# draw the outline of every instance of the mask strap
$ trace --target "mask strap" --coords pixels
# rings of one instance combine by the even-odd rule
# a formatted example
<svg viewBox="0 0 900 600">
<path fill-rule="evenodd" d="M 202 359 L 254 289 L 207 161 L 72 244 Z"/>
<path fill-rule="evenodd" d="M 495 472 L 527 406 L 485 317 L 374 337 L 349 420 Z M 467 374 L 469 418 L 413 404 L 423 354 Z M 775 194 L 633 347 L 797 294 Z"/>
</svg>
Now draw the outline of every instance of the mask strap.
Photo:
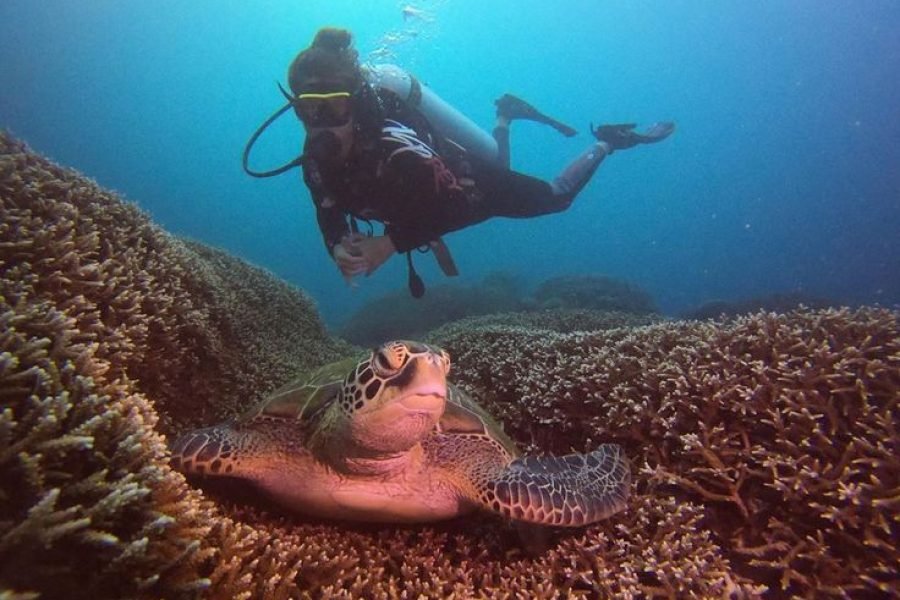
<svg viewBox="0 0 900 600">
<path fill-rule="evenodd" d="M 289 101 L 268 118 L 254 133 L 248 141 L 244 149 L 242 157 L 242 165 L 245 172 L 254 177 L 263 178 L 278 175 L 302 164 L 304 157 L 301 155 L 282 166 L 268 171 L 254 171 L 248 167 L 250 151 L 257 140 L 270 125 L 292 107 L 293 103 L 293 98 L 279 82 L 278 86 L 280 91 Z"/>
</svg>

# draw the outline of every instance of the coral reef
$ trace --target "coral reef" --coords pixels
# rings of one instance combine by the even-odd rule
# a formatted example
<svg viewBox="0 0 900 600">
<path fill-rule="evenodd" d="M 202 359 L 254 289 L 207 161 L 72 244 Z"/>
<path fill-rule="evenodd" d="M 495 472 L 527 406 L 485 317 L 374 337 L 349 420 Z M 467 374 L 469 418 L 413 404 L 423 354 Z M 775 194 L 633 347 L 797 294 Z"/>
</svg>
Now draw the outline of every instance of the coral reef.
<svg viewBox="0 0 900 600">
<path fill-rule="evenodd" d="M 502 325 L 447 329 L 436 339 L 453 355 L 456 378 L 509 426 L 509 434 L 547 452 L 584 451 L 601 440 L 622 443 L 638 471 L 636 504 L 670 498 L 704 507 L 693 529 L 707 540 L 717 540 L 732 581 L 766 587 L 771 594 L 801 597 L 885 595 L 900 592 L 898 564 L 900 445 L 897 429 L 900 394 L 900 332 L 896 313 L 878 309 L 797 311 L 789 314 L 758 313 L 727 323 L 676 322 L 631 329 L 555 334 Z M 635 569 L 645 577 L 643 590 L 675 598 L 686 593 L 644 561 Z M 626 539 L 633 540 L 645 533 L 631 530 Z"/>
<path fill-rule="evenodd" d="M 488 320 L 504 313 L 522 313 L 508 318 L 522 324 L 529 323 L 559 331 L 580 329 L 607 328 L 617 321 L 634 324 L 651 322 L 656 311 L 649 295 L 638 287 L 621 280 L 600 276 L 571 276 L 552 278 L 539 285 L 532 296 L 526 293 L 524 284 L 511 275 L 495 271 L 475 285 L 446 284 L 434 287 L 421 299 L 411 298 L 406 288 L 371 301 L 349 318 L 338 332 L 342 337 L 361 346 L 373 346 L 389 339 L 417 339 L 443 325 L 461 320 L 492 315 Z M 647 319 L 623 319 L 626 314 L 639 315 Z M 534 316 L 526 317 L 527 312 L 534 312 Z"/>
<path fill-rule="evenodd" d="M 51 597 L 122 597 L 144 590 L 151 595 L 205 585 L 197 567 L 211 552 L 201 547 L 209 531 L 209 505 L 167 466 L 164 433 L 173 429 L 172 414 L 178 416 L 180 426 L 228 416 L 301 368 L 338 357 L 346 348 L 329 340 L 309 299 L 268 275 L 218 251 L 180 242 L 153 225 L 144 214 L 74 172 L 54 166 L 6 135 L 0 137 L 0 475 L 0 582 L 11 590 L 40 592 Z"/>
<path fill-rule="evenodd" d="M 538 305 L 544 308 L 589 309 L 604 311 L 615 311 L 644 314 L 657 312 L 654 301 L 647 292 L 634 284 L 613 277 L 594 275 L 568 275 L 549 279 L 540 284 L 534 292 L 533 296 Z"/>
<path fill-rule="evenodd" d="M 515 328 L 534 333 L 544 330 L 559 333 L 570 333 L 578 331 L 594 331 L 626 327 L 637 327 L 663 321 L 662 317 L 652 314 L 639 314 L 616 311 L 602 311 L 587 309 L 546 309 L 494 314 L 468 317 L 448 324 L 428 332 L 425 339 L 438 340 L 461 330 L 471 331 L 479 329 L 493 329 L 498 327 Z"/>
<path fill-rule="evenodd" d="M 168 467 L 164 436 L 237 412 L 300 370 L 337 359 L 350 348 L 327 337 L 309 299 L 264 273 L 218 251 L 168 236 L 134 208 L 75 173 L 55 166 L 5 135 L 0 138 L 0 497 L 0 598 L 93 598 L 497 598 L 870 597 L 898 595 L 898 398 L 900 394 L 900 335 L 896 313 L 871 309 L 759 313 L 727 322 L 636 322 L 617 315 L 584 312 L 519 314 L 450 325 L 433 334 L 455 357 L 451 375 L 505 422 L 507 431 L 530 451 L 583 451 L 608 440 L 623 444 L 633 462 L 636 489 L 626 512 L 583 530 L 556 533 L 550 550 L 532 557 L 523 551 L 515 532 L 497 519 L 481 515 L 423 527 L 356 526 L 308 521 L 209 486 L 200 491 Z"/>
<path fill-rule="evenodd" d="M 360 346 L 371 347 L 391 339 L 419 339 L 427 332 L 443 324 L 470 316 L 518 310 L 525 308 L 523 285 L 510 275 L 498 272 L 487 275 L 481 282 L 473 285 L 465 285 L 452 283 L 430 287 L 427 294 L 419 299 L 412 298 L 406 288 L 375 299 L 364 306 L 350 317 L 339 329 L 339 335 Z"/>
<path fill-rule="evenodd" d="M 726 301 L 716 300 L 705 303 L 684 313 L 683 318 L 702 320 L 718 318 L 722 316 L 734 316 L 756 312 L 762 310 L 773 312 L 786 312 L 797 308 L 802 305 L 807 308 L 826 308 L 835 304 L 827 299 L 817 296 L 802 292 L 790 292 L 786 293 L 778 293 L 741 300 Z"/>
</svg>

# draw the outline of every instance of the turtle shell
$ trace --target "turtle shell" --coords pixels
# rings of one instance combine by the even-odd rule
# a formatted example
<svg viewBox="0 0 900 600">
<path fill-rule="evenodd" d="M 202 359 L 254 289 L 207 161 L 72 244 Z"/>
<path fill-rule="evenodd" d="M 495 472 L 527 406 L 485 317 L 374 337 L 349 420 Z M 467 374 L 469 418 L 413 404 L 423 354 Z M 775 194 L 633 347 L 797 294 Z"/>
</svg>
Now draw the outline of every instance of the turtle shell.
<svg viewBox="0 0 900 600">
<path fill-rule="evenodd" d="M 452 384 L 448 384 L 448 393 L 445 411 L 438 424 L 437 430 L 442 433 L 465 434 L 472 434 L 485 436 L 493 440 L 501 446 L 512 456 L 519 456 L 519 451 L 515 444 L 504 431 L 501 425 L 490 416 L 488 412 L 484 409 L 461 388 Z"/>
<path fill-rule="evenodd" d="M 360 360 L 353 358 L 349 358 L 319 368 L 294 380 L 270 393 L 266 398 L 238 418 L 238 423 L 243 424 L 260 419 L 291 420 L 305 422 L 313 422 L 331 402 L 338 396 L 345 378 L 356 366 Z"/>
<path fill-rule="evenodd" d="M 312 424 L 323 414 L 323 410 L 337 398 L 348 375 L 355 370 L 360 361 L 356 358 L 348 358 L 319 368 L 294 380 L 270 393 L 265 399 L 238 418 L 238 424 L 244 424 L 260 419 L 288 420 Z M 437 427 L 438 432 L 447 433 L 483 435 L 493 439 L 515 457 L 519 454 L 515 444 L 505 433 L 502 427 L 476 402 L 463 390 L 457 386 L 449 383 L 446 407 Z"/>
</svg>

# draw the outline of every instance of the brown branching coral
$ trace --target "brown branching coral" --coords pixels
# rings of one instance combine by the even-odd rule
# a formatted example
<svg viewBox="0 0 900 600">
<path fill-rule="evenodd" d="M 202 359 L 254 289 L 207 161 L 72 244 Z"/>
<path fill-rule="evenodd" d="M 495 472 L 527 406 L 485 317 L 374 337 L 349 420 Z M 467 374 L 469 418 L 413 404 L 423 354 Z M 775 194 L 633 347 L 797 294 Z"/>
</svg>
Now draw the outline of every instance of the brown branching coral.
<svg viewBox="0 0 900 600">
<path fill-rule="evenodd" d="M 98 357 L 97 344 L 73 327 L 76 321 L 43 300 L 8 305 L 5 294 L 0 298 L 0 403 L 0 473 L 3 483 L 0 511 L 0 582 L 20 591 L 38 591 L 50 597 L 105 597 L 105 589 L 153 592 L 163 582 L 169 589 L 186 589 L 203 584 L 195 568 L 204 555 L 197 540 L 209 528 L 198 515 L 199 495 L 184 488 L 182 479 L 164 466 L 164 439 L 152 431 L 157 419 L 149 402 L 125 379 L 106 380 L 111 364 Z"/>
<path fill-rule="evenodd" d="M 851 310 L 798 311 L 787 315 L 760 313 L 727 324 L 688 322 L 593 333 L 539 334 L 505 325 L 447 331 L 441 340 L 454 357 L 457 375 L 514 429 L 510 433 L 548 451 L 583 450 L 597 443 L 597 436 L 624 444 L 637 459 L 639 498 L 667 493 L 704 506 L 703 525 L 711 538 L 719 540 L 732 569 L 732 581 L 757 582 L 776 595 L 840 597 L 897 593 L 900 561 L 896 540 L 900 534 L 898 404 L 900 397 L 900 336 L 896 313 L 875 309 Z"/>
<path fill-rule="evenodd" d="M 163 435 L 231 414 L 306 367 L 332 361 L 348 349 L 328 339 L 308 299 L 266 274 L 218 251 L 167 236 L 134 208 L 71 171 L 58 168 L 4 135 L 0 147 L 0 598 L 181 598 L 623 598 L 877 596 L 897 594 L 898 475 L 897 402 L 900 385 L 900 343 L 896 314 L 880 310 L 761 313 L 728 323 L 621 321 L 613 315 L 551 313 L 469 322 L 434 333 L 454 356 L 453 376 L 482 399 L 524 446 L 546 452 L 585 450 L 603 441 L 622 442 L 633 462 L 637 485 L 628 510 L 588 529 L 556 535 L 550 549 L 533 557 L 523 550 L 514 531 L 487 515 L 415 528 L 317 523 L 273 512 L 264 505 L 245 506 L 223 491 L 196 489 L 168 467 Z"/>
<path fill-rule="evenodd" d="M 246 398 L 256 398 L 260 392 L 257 381 L 262 376 L 283 379 L 297 369 L 334 358 L 334 349 L 323 350 L 326 333 L 309 299 L 276 279 L 221 252 L 195 244 L 184 243 L 157 228 L 142 212 L 73 172 L 58 167 L 27 152 L 23 146 L 3 136 L 0 170 L 3 218 L 0 227 L 4 285 L 8 302 L 14 305 L 20 298 L 45 298 L 75 320 L 74 329 L 99 341 L 97 357 L 110 359 L 111 377 L 127 375 L 158 403 L 164 416 L 170 403 L 177 403 L 183 415 L 187 404 L 196 420 L 207 421 L 221 415 L 220 384 Z M 191 380 L 191 395 L 185 396 L 185 379 Z M 276 338 L 279 344 L 266 344 Z"/>
<path fill-rule="evenodd" d="M 578 331 L 593 331 L 627 327 L 637 327 L 662 321 L 663 317 L 653 314 L 639 314 L 627 312 L 586 309 L 545 309 L 467 317 L 431 331 L 427 334 L 429 338 L 439 339 L 456 331 L 478 329 L 483 327 L 492 328 L 503 326 L 522 329 L 534 333 L 545 331 L 560 333 L 570 333 Z"/>
<path fill-rule="evenodd" d="M 534 300 L 541 306 L 548 308 L 590 309 L 602 311 L 617 311 L 638 314 L 649 314 L 657 312 L 653 299 L 647 292 L 636 285 L 613 277 L 598 275 L 569 275 L 551 278 L 541 283 L 534 292 Z"/>
<path fill-rule="evenodd" d="M 242 509 L 231 512 L 245 522 L 224 541 L 225 555 L 240 549 L 240 554 L 220 562 L 212 577 L 214 597 L 260 597 L 391 598 L 414 597 L 443 598 L 530 598 L 681 597 L 688 594 L 718 598 L 733 590 L 752 593 L 755 588 L 734 584 L 720 549 L 708 532 L 697 533 L 694 529 L 704 514 L 701 507 L 669 497 L 658 499 L 643 496 L 628 514 L 614 522 L 606 522 L 560 540 L 557 545 L 536 557 L 523 552 L 515 535 L 488 517 L 472 517 L 420 528 L 331 526 L 292 523 Z M 256 575 L 250 581 L 240 581 L 250 567 Z"/>
<path fill-rule="evenodd" d="M 309 300 L 273 278 L 219 252 L 178 241 L 153 225 L 141 212 L 73 172 L 55 166 L 3 134 L 0 143 L 0 503 L 0 589 L 58 597 L 170 596 L 208 586 L 198 567 L 214 553 L 207 544 L 212 506 L 167 467 L 164 432 L 172 429 L 157 416 L 178 413 L 181 422 L 212 420 L 238 409 L 298 369 L 337 357 L 345 348 L 329 340 Z M 266 322 L 259 315 L 278 318 L 278 323 Z"/>
</svg>

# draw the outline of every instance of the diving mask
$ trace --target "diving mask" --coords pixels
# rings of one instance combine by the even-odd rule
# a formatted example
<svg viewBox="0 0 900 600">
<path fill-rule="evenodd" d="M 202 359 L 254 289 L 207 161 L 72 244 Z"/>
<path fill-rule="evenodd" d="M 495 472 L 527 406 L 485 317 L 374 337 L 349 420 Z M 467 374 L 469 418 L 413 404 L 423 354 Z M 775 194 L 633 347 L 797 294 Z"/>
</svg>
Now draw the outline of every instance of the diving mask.
<svg viewBox="0 0 900 600">
<path fill-rule="evenodd" d="M 307 127 L 322 128 L 340 127 L 350 122 L 352 108 L 351 92 L 329 92 L 327 93 L 303 93 L 295 96 L 292 102 L 295 112 Z"/>
</svg>

